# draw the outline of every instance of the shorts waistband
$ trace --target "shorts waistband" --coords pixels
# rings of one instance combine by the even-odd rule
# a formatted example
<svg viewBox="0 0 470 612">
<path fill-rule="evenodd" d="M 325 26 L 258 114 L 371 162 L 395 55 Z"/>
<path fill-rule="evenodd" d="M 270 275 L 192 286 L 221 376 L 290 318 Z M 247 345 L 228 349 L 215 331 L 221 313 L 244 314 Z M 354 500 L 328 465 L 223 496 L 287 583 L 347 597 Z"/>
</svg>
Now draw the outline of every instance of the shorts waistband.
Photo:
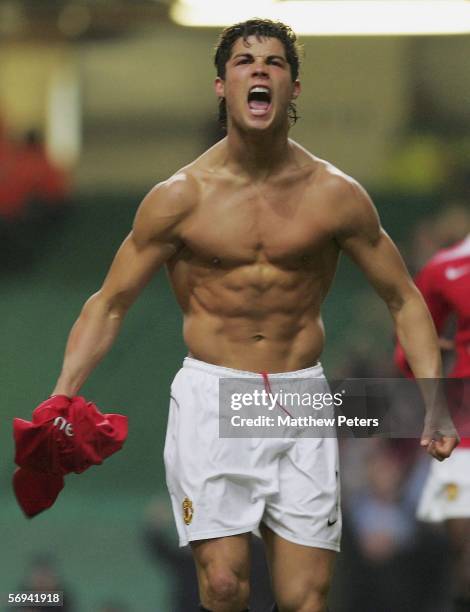
<svg viewBox="0 0 470 612">
<path fill-rule="evenodd" d="M 255 378 L 262 376 L 261 372 L 256 372 L 240 370 L 216 365 L 201 361 L 192 357 L 185 357 L 183 363 L 183 368 L 191 368 L 201 370 L 219 378 L 226 378 L 230 377 L 237 378 Z M 269 379 L 296 378 L 319 378 L 325 375 L 320 361 L 308 368 L 281 373 L 268 373 Z"/>
</svg>

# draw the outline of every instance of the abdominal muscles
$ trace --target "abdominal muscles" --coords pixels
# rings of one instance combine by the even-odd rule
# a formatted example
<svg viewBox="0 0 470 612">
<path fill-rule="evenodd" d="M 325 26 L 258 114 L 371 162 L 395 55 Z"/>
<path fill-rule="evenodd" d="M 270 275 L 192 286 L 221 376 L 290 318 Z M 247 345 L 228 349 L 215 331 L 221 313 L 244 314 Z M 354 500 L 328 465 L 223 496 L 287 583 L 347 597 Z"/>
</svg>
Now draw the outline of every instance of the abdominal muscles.
<svg viewBox="0 0 470 612">
<path fill-rule="evenodd" d="M 318 360 L 323 347 L 324 331 L 320 315 L 320 306 L 330 280 L 318 275 L 311 268 L 283 269 L 266 262 L 216 269 L 206 266 L 190 266 L 191 270 L 172 271 L 171 278 L 177 297 L 184 312 L 184 339 L 192 356 L 207 362 L 243 370 L 277 372 L 290 371 L 308 367 Z"/>
</svg>

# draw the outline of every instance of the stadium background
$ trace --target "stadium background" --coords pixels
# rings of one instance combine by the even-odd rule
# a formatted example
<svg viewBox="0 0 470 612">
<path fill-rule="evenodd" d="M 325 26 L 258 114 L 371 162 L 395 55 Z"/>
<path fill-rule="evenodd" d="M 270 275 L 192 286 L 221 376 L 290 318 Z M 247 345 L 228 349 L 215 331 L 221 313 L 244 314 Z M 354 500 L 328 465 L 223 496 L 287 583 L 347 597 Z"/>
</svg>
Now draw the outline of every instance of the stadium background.
<svg viewBox="0 0 470 612">
<path fill-rule="evenodd" d="M 162 271 L 150 285 L 129 314 L 116 345 L 82 390 L 107 412 L 121 412 L 129 416 L 130 434 L 124 450 L 81 476 L 70 475 L 55 507 L 28 522 L 17 507 L 10 484 L 13 467 L 12 417 L 28 418 L 34 406 L 48 395 L 59 372 L 66 336 L 85 299 L 98 288 L 116 249 L 128 231 L 139 202 L 153 185 L 193 159 L 218 138 L 211 52 L 218 30 L 181 28 L 171 23 L 157 2 L 76 3 L 75 8 L 88 7 L 90 18 L 74 29 L 81 11 L 59 19 L 66 2 L 44 2 L 42 11 L 25 2 L 1 2 L 0 11 L 0 115 L 9 138 L 18 139 L 31 127 L 44 133 L 51 155 L 71 176 L 72 189 L 67 211 L 59 225 L 35 232 L 29 260 L 23 265 L 0 261 L 1 380 L 0 565 L 0 594 L 17 589 L 32 556 L 40 551 L 56 554 L 62 575 L 76 597 L 78 611 L 95 611 L 99 601 L 111 597 L 128 603 L 132 611 L 169 610 L 167 568 L 150 563 L 142 542 L 142 528 L 150 499 L 165 490 L 162 457 L 170 382 L 186 351 L 180 334 L 181 318 Z M 302 38 L 305 52 L 298 122 L 291 136 L 316 154 L 331 161 L 361 181 L 374 198 L 385 228 L 410 257 L 415 228 L 424 220 L 434 218 L 450 206 L 468 207 L 469 183 L 465 166 L 470 146 L 469 36 L 441 37 Z M 343 259 L 333 289 L 323 309 L 328 342 L 323 361 L 329 376 L 339 376 L 356 356 L 387 362 L 392 360 L 393 336 L 386 309 L 350 263 Z M 72 103 L 53 107 L 63 117 L 51 116 L 52 93 L 65 88 Z M 59 122 L 77 129 L 64 144 L 53 145 Z M 341 605 L 340 582 L 335 596 Z"/>
</svg>

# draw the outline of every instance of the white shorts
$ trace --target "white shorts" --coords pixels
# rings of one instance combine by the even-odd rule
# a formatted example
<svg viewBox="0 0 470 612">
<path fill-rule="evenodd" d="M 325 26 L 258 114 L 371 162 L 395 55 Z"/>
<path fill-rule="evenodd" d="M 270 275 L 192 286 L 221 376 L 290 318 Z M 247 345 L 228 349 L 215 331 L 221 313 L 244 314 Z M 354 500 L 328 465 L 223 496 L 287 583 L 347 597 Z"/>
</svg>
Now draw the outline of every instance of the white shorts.
<svg viewBox="0 0 470 612">
<path fill-rule="evenodd" d="M 450 457 L 442 462 L 432 461 L 429 474 L 417 509 L 417 519 L 428 522 L 440 522 L 448 519 L 463 518 L 470 518 L 470 448 L 456 448 Z"/>
<path fill-rule="evenodd" d="M 338 447 L 336 437 L 311 438 L 219 438 L 219 378 L 262 378 L 260 374 L 216 366 L 187 357 L 171 385 L 171 399 L 164 455 L 167 481 L 181 547 L 192 541 L 234 535 L 257 530 L 261 522 L 285 539 L 298 544 L 338 551 L 340 547 L 341 515 L 339 504 Z M 269 374 L 269 381 L 279 378 L 318 379 L 327 385 L 321 364 L 310 368 L 283 374 Z"/>
</svg>

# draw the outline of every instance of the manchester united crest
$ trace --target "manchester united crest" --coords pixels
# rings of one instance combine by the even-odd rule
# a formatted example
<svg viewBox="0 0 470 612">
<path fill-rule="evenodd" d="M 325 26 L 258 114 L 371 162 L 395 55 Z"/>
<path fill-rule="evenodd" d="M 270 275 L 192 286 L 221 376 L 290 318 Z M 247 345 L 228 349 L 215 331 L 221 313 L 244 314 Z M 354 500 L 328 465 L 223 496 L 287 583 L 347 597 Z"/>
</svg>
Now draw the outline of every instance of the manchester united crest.
<svg viewBox="0 0 470 612">
<path fill-rule="evenodd" d="M 458 485 L 454 483 L 449 483 L 448 485 L 447 483 L 445 490 L 446 496 L 448 501 L 454 501 L 458 496 L 459 492 Z"/>
<path fill-rule="evenodd" d="M 183 514 L 183 518 L 186 525 L 190 524 L 192 520 L 194 511 L 193 512 L 193 508 L 192 501 L 187 497 L 185 497 L 182 503 Z"/>
</svg>

